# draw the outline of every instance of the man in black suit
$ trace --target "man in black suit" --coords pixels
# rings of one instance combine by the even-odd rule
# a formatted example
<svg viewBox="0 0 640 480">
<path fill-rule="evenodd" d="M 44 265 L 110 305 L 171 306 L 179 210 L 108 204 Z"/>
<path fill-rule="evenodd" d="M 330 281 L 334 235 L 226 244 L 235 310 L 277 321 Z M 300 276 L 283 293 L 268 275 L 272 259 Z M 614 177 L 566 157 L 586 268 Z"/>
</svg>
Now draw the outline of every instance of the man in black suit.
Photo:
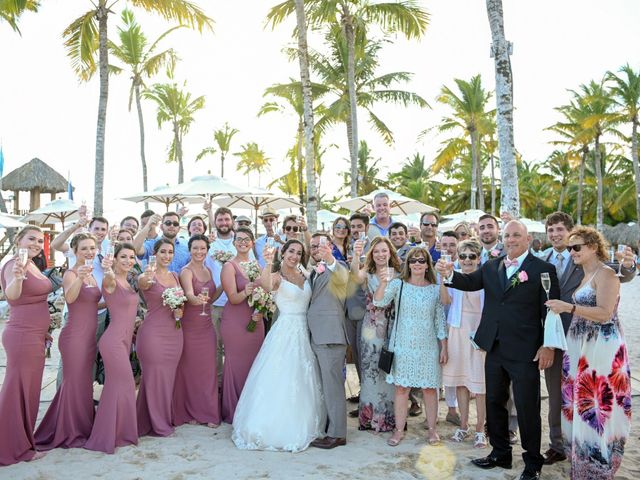
<svg viewBox="0 0 640 480">
<path fill-rule="evenodd" d="M 547 298 L 541 283 L 541 273 L 548 273 L 551 281 L 550 298 L 557 299 L 560 292 L 554 266 L 528 253 L 529 238 L 526 226 L 517 220 L 508 223 L 504 230 L 503 239 L 506 255 L 486 262 L 481 268 L 470 274 L 463 274 L 453 271 L 452 264 L 438 262 L 437 269 L 453 288 L 466 291 L 485 290 L 485 300 L 480 324 L 474 338 L 475 343 L 486 352 L 485 369 L 487 416 L 488 431 L 492 450 L 489 456 L 471 461 L 478 467 L 487 469 L 497 467 L 512 468 L 512 448 L 509 442 L 507 400 L 509 396 L 509 387 L 512 382 L 525 466 L 519 480 L 535 480 L 539 478 L 544 459 L 540 453 L 541 433 L 540 402 L 540 371 L 552 365 L 555 350 L 542 346 L 544 334 L 543 325 L 547 311 L 545 304 Z"/>
<path fill-rule="evenodd" d="M 565 212 L 555 212 L 546 217 L 545 226 L 548 240 L 552 247 L 546 255 L 542 258 L 555 266 L 560 286 L 560 300 L 573 304 L 573 294 L 583 281 L 584 275 L 582 267 L 574 263 L 566 247 L 570 233 L 574 226 L 573 218 Z M 545 370 L 545 381 L 549 396 L 549 410 L 548 417 L 550 442 L 549 448 L 545 453 L 545 466 L 567 459 L 564 453 L 561 425 L 561 413 L 562 405 L 561 382 L 563 352 L 556 349 L 554 363 Z M 628 247 L 620 258 L 621 264 L 607 264 L 616 270 L 620 267 L 621 274 L 620 283 L 629 282 L 635 277 L 636 267 L 632 249 Z M 569 330 L 572 318 L 571 313 L 560 313 L 565 333 Z"/>
</svg>

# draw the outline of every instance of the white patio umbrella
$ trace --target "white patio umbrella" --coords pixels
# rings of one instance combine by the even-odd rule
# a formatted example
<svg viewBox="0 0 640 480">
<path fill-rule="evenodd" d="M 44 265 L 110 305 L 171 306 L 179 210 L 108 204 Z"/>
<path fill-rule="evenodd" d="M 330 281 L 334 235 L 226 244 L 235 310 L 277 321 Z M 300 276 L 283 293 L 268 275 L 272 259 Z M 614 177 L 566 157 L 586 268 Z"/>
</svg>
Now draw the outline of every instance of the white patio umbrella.
<svg viewBox="0 0 640 480">
<path fill-rule="evenodd" d="M 322 209 L 317 212 L 317 229 L 319 230 L 326 231 L 330 229 L 332 224 L 333 224 L 334 220 L 342 215 L 335 213 L 325 209 Z"/>
<path fill-rule="evenodd" d="M 177 203 L 182 203 L 186 200 L 195 203 L 204 201 L 196 195 L 190 197 L 182 193 L 181 184 L 172 186 L 168 185 L 161 186 L 149 191 L 134 194 L 124 197 L 120 197 L 124 200 L 138 203 L 143 202 L 155 202 L 164 204 L 168 212 L 170 204 Z"/>
<path fill-rule="evenodd" d="M 438 209 L 397 193 L 387 190 L 376 190 L 368 194 L 360 197 L 346 199 L 336 203 L 338 206 L 354 211 L 359 211 L 367 205 L 372 203 L 376 194 L 381 193 L 385 193 L 389 196 L 391 211 L 391 215 L 407 215 L 413 213 L 419 213 L 431 211 L 437 211 Z"/>
<path fill-rule="evenodd" d="M 178 190 L 183 196 L 193 198 L 198 197 L 214 199 L 223 196 L 230 196 L 248 194 L 253 193 L 255 189 L 247 187 L 240 187 L 228 181 L 221 177 L 212 175 L 195 176 L 189 181 L 176 186 Z"/>
<path fill-rule="evenodd" d="M 57 199 L 25 215 L 21 220 L 25 222 L 35 222 L 41 225 L 56 222 L 61 222 L 64 230 L 65 221 L 70 220 L 77 220 L 79 217 L 78 213 L 79 205 L 68 199 Z"/>
<path fill-rule="evenodd" d="M 442 215 L 440 223 L 438 230 L 448 230 L 452 228 L 457 224 L 464 221 L 466 222 L 473 223 L 477 222 L 480 216 L 485 215 L 486 212 L 476 209 L 469 209 L 464 211 L 450 214 Z"/>
<path fill-rule="evenodd" d="M 543 222 L 530 219 L 526 218 L 520 218 L 519 220 L 526 226 L 529 233 L 546 233 L 545 225 Z"/>
<path fill-rule="evenodd" d="M 8 214 L 0 213 L 0 228 L 22 228 L 28 224 L 22 222 L 18 220 L 18 216 Z"/>
</svg>

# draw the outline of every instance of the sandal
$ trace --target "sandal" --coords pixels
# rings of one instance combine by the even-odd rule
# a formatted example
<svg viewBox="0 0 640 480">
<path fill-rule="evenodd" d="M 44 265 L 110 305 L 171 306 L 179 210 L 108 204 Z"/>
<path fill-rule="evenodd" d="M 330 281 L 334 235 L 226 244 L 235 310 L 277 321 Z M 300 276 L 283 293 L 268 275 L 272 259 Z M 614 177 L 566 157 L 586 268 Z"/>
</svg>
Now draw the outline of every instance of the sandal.
<svg viewBox="0 0 640 480">
<path fill-rule="evenodd" d="M 468 427 L 465 431 L 465 429 L 457 428 L 453 436 L 451 438 L 453 441 L 461 443 L 462 442 L 468 437 L 469 433 L 470 433 Z"/>
<path fill-rule="evenodd" d="M 401 441 L 402 441 L 404 437 L 404 433 L 400 433 L 398 430 L 394 430 L 394 432 L 392 436 L 387 440 L 387 444 L 390 446 L 394 447 L 398 446 Z M 397 436 L 399 432 L 400 434 L 401 435 Z"/>
<path fill-rule="evenodd" d="M 440 439 L 439 435 L 435 432 L 435 428 L 429 428 L 428 431 L 430 432 L 429 436 L 427 440 L 428 444 L 434 446 L 432 445 L 437 445 L 440 443 Z M 432 435 L 431 432 L 432 432 L 434 433 Z"/>
<path fill-rule="evenodd" d="M 474 448 L 486 448 L 487 446 L 487 438 L 484 432 L 477 432 L 475 433 L 474 442 Z"/>
</svg>

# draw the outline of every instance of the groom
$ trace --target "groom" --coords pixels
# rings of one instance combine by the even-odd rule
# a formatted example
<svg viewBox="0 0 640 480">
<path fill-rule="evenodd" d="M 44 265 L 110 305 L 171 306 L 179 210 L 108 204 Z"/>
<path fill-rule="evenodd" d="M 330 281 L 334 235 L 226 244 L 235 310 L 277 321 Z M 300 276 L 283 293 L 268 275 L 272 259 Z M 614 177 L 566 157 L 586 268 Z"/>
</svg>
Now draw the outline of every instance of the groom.
<svg viewBox="0 0 640 480">
<path fill-rule="evenodd" d="M 328 416 L 328 423 L 325 437 L 314 440 L 311 445 L 319 448 L 330 449 L 346 444 L 347 419 L 343 370 L 346 353 L 347 339 L 345 324 L 345 301 L 348 272 L 345 266 L 337 262 L 332 254 L 331 242 L 327 234 L 315 233 L 310 241 L 311 255 L 316 265 L 310 276 L 312 294 L 307 315 L 308 324 L 311 334 L 311 345 L 319 364 L 324 400 Z"/>
<path fill-rule="evenodd" d="M 452 265 L 439 261 L 436 269 L 454 289 L 469 291 L 484 289 L 485 301 L 480 324 L 474 338 L 476 344 L 486 352 L 485 367 L 487 423 L 492 452 L 486 457 L 473 460 L 475 466 L 485 469 L 500 467 L 508 469 L 512 468 L 512 450 L 509 442 L 507 401 L 509 397 L 509 385 L 513 384 L 514 399 L 516 407 L 525 467 L 519 480 L 538 480 L 544 459 L 540 453 L 541 435 L 540 400 L 540 370 L 550 367 L 553 362 L 554 350 L 542 346 L 544 334 L 543 323 L 546 317 L 546 295 L 541 283 L 541 273 L 548 273 L 550 280 L 550 299 L 558 299 L 560 292 L 555 266 L 528 253 L 528 234 L 526 226 L 514 219 L 505 226 L 503 238 L 506 255 L 486 262 L 481 268 L 470 274 L 453 273 Z"/>
</svg>

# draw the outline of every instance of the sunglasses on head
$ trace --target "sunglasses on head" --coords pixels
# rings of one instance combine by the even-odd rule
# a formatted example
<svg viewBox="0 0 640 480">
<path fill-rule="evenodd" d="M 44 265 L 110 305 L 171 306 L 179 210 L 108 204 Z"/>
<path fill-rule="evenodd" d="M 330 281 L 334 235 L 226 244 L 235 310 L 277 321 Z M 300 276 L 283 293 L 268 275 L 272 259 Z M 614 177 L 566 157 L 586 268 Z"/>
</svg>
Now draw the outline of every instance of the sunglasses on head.
<svg viewBox="0 0 640 480">
<path fill-rule="evenodd" d="M 299 227 L 297 226 L 286 226 L 285 229 L 285 231 L 289 232 L 292 231 L 295 233 L 299 231 Z"/>
<path fill-rule="evenodd" d="M 427 262 L 427 260 L 423 258 L 412 258 L 407 262 L 410 264 L 417 264 L 415 263 L 422 264 L 426 264 Z"/>
<path fill-rule="evenodd" d="M 423 224 L 421 225 L 426 226 L 437 227 L 438 225 L 438 223 L 434 222 L 429 222 L 425 221 L 421 223 Z"/>
<path fill-rule="evenodd" d="M 177 221 L 167 221 L 169 220 L 165 221 L 164 220 L 163 224 L 168 227 L 172 226 L 175 227 L 179 227 L 180 223 Z"/>
<path fill-rule="evenodd" d="M 458 255 L 459 259 L 464 260 L 468 259 L 471 260 L 475 260 L 479 257 L 477 255 L 472 253 L 473 254 L 460 254 Z"/>
<path fill-rule="evenodd" d="M 577 244 L 573 245 L 567 245 L 566 249 L 570 252 L 573 250 L 577 252 L 580 252 L 583 245 L 586 245 L 584 244 Z"/>
</svg>

